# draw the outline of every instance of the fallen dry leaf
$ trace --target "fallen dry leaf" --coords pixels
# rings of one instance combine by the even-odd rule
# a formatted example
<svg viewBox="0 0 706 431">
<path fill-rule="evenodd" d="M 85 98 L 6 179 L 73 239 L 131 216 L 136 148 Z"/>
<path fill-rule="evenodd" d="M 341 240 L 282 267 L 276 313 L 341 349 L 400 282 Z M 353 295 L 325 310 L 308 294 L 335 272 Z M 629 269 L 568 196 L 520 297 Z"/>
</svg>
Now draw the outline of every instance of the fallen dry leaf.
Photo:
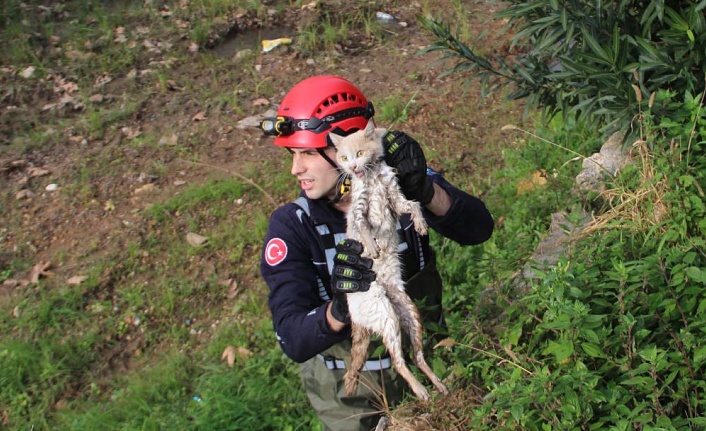
<svg viewBox="0 0 706 431">
<path fill-rule="evenodd" d="M 35 284 L 39 282 L 40 277 L 44 276 L 44 278 L 53 274 L 48 270 L 51 266 L 51 262 L 39 262 L 33 266 L 30 272 L 30 283 Z"/>
<path fill-rule="evenodd" d="M 192 117 L 192 121 L 202 121 L 206 119 L 207 118 L 205 112 L 206 111 L 201 111 Z"/>
<path fill-rule="evenodd" d="M 38 177 L 43 176 L 50 174 L 50 171 L 42 168 L 36 167 L 31 167 L 27 169 L 30 178 Z"/>
<path fill-rule="evenodd" d="M 227 297 L 230 299 L 234 298 L 237 294 L 238 284 L 236 280 L 232 278 L 231 278 L 224 280 L 220 280 L 219 283 L 221 285 L 229 288 L 228 292 L 227 293 Z"/>
<path fill-rule="evenodd" d="M 78 86 L 75 82 L 68 81 L 62 78 L 59 83 L 58 86 L 60 89 L 67 93 L 72 93 L 78 90 Z"/>
<path fill-rule="evenodd" d="M 153 183 L 149 183 L 135 189 L 134 194 L 142 194 L 151 192 L 155 190 L 156 186 Z"/>
<path fill-rule="evenodd" d="M 19 281 L 15 279 L 5 279 L 7 280 L 3 281 L 3 286 L 10 288 L 14 288 L 20 285 L 20 281 Z"/>
<path fill-rule="evenodd" d="M 236 347 L 229 345 L 224 350 L 221 357 L 221 361 L 225 361 L 231 368 L 234 364 L 236 359 L 241 360 L 245 360 L 252 356 L 252 352 L 248 349 L 242 346 Z"/>
<path fill-rule="evenodd" d="M 300 8 L 303 10 L 312 10 L 316 8 L 318 2 L 319 1 L 315 0 L 303 6 Z"/>
<path fill-rule="evenodd" d="M 233 346 L 228 345 L 224 350 L 221 357 L 222 362 L 224 359 L 228 365 L 228 366 L 232 367 L 234 364 L 236 351 L 234 346 Z"/>
<path fill-rule="evenodd" d="M 270 103 L 268 99 L 264 98 L 259 98 L 252 101 L 252 106 L 255 107 L 267 106 Z"/>
<path fill-rule="evenodd" d="M 109 83 L 112 82 L 113 78 L 109 75 L 104 74 L 96 78 L 94 85 L 94 88 L 96 88 L 104 86 Z"/>
<path fill-rule="evenodd" d="M 35 194 L 31 191 L 26 189 L 23 189 L 16 193 L 15 198 L 16 200 L 29 199 L 33 197 L 34 195 Z"/>
<path fill-rule="evenodd" d="M 34 68 L 36 67 L 29 66 L 20 73 L 20 77 L 21 76 L 26 79 L 32 77 L 36 69 Z"/>
<path fill-rule="evenodd" d="M 441 347 L 445 347 L 449 348 L 454 346 L 456 345 L 456 341 L 452 338 L 447 338 L 443 340 L 442 340 L 434 346 L 434 350 Z"/>
<path fill-rule="evenodd" d="M 67 280 L 67 284 L 72 285 L 79 285 L 89 277 L 85 276 L 79 275 L 80 276 L 75 276 L 71 277 Z"/>
<path fill-rule="evenodd" d="M 172 80 L 167 80 L 166 82 L 166 86 L 168 90 L 173 91 L 181 91 L 185 88 L 180 86 L 179 86 L 176 81 Z"/>
<path fill-rule="evenodd" d="M 519 179 L 517 187 L 517 195 L 523 194 L 544 186 L 547 184 L 547 177 L 546 173 L 542 170 L 538 170 L 533 172 L 529 178 Z"/>
<path fill-rule="evenodd" d="M 27 161 L 23 159 L 20 159 L 10 162 L 10 167 L 16 168 L 25 166 L 27 163 Z"/>
<path fill-rule="evenodd" d="M 176 146 L 178 142 L 178 135 L 174 133 L 170 134 L 172 135 L 163 135 L 158 142 L 160 144 L 158 145 Z"/>
<path fill-rule="evenodd" d="M 134 130 L 131 128 L 126 126 L 121 129 L 121 131 L 126 138 L 131 139 L 132 139 L 141 135 L 141 131 L 138 129 L 139 130 Z"/>
<path fill-rule="evenodd" d="M 192 232 L 188 232 L 186 236 L 186 241 L 191 245 L 196 247 L 200 246 L 204 244 L 208 241 L 208 238 L 198 234 Z"/>
</svg>

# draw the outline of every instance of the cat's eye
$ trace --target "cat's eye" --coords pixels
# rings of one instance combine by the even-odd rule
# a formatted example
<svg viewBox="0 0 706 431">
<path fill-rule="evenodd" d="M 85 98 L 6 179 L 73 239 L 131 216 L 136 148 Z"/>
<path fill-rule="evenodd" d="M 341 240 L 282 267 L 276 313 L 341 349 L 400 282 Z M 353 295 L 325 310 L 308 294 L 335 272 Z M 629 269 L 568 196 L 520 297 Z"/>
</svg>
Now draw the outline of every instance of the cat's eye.
<svg viewBox="0 0 706 431">
<path fill-rule="evenodd" d="M 358 156 L 356 157 L 362 157 L 364 154 L 364 150 L 359 150 L 356 155 Z"/>
<path fill-rule="evenodd" d="M 347 156 L 343 155 L 344 156 L 340 156 L 340 159 L 345 162 L 346 160 L 347 162 Z"/>
</svg>

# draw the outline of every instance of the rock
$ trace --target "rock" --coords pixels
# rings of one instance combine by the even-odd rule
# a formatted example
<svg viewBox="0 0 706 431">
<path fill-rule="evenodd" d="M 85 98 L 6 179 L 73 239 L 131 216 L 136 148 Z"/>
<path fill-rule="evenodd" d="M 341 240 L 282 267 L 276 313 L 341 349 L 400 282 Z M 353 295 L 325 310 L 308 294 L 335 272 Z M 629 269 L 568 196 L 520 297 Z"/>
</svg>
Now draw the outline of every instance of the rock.
<svg viewBox="0 0 706 431">
<path fill-rule="evenodd" d="M 268 109 L 264 114 L 257 116 L 253 116 L 247 117 L 238 121 L 236 125 L 236 129 L 242 130 L 248 128 L 255 127 L 259 128 L 261 120 L 266 117 L 274 117 L 277 115 L 277 111 L 273 109 Z"/>
<path fill-rule="evenodd" d="M 615 176 L 619 171 L 629 160 L 629 153 L 623 147 L 622 142 L 625 135 L 617 131 L 607 140 L 598 152 L 583 160 L 582 171 L 576 176 L 576 184 L 580 190 L 588 191 L 601 192 L 604 188 L 604 182 L 607 176 Z"/>
</svg>

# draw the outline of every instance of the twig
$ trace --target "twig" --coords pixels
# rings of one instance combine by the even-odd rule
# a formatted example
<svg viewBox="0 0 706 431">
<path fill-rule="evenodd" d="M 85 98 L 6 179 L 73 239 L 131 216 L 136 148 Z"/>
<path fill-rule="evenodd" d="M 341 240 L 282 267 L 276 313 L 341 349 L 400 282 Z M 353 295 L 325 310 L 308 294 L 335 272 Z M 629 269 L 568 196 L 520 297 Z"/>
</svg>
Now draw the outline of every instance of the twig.
<svg viewBox="0 0 706 431">
<path fill-rule="evenodd" d="M 548 140 L 542 137 L 512 124 L 509 124 L 502 127 L 501 131 L 505 132 L 508 131 L 518 131 L 529 135 L 544 142 L 562 149 L 574 155 L 583 160 L 588 160 L 596 165 L 605 172 L 612 178 L 615 175 L 598 162 L 591 157 L 587 157 L 571 149 L 561 145 Z"/>
<path fill-rule="evenodd" d="M 706 98 L 706 88 L 702 93 L 700 102 L 692 125 L 692 129 L 690 133 L 689 138 L 687 149 L 687 166 L 688 166 L 691 153 L 691 146 L 695 133 L 695 131 L 700 114 L 701 109 L 704 103 L 704 99 Z M 698 187 L 698 182 L 694 181 L 697 185 Z"/>
<path fill-rule="evenodd" d="M 235 176 L 256 188 L 276 207 L 278 205 L 274 198 L 265 190 L 251 179 L 239 173 L 220 166 L 213 165 L 206 163 L 200 162 L 196 162 L 180 159 L 181 160 L 187 163 L 193 164 L 216 169 L 227 173 Z"/>
</svg>

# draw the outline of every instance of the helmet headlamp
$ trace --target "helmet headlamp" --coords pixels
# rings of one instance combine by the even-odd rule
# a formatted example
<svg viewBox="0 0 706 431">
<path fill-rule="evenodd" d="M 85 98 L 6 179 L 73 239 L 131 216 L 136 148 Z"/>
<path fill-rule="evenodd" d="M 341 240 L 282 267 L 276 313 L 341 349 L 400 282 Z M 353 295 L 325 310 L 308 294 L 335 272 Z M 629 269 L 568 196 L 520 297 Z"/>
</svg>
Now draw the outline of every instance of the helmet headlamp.
<svg viewBox="0 0 706 431">
<path fill-rule="evenodd" d="M 360 116 L 369 119 L 373 117 L 374 113 L 374 108 L 372 103 L 368 102 L 365 108 L 360 107 L 347 109 L 334 113 L 323 118 L 312 117 L 308 119 L 297 119 L 286 116 L 268 117 L 263 119 L 260 123 L 260 127 L 266 135 L 273 136 L 288 136 L 293 134 L 298 131 L 308 131 L 317 134 L 330 130 L 332 126 L 331 124 L 350 118 Z"/>
</svg>

